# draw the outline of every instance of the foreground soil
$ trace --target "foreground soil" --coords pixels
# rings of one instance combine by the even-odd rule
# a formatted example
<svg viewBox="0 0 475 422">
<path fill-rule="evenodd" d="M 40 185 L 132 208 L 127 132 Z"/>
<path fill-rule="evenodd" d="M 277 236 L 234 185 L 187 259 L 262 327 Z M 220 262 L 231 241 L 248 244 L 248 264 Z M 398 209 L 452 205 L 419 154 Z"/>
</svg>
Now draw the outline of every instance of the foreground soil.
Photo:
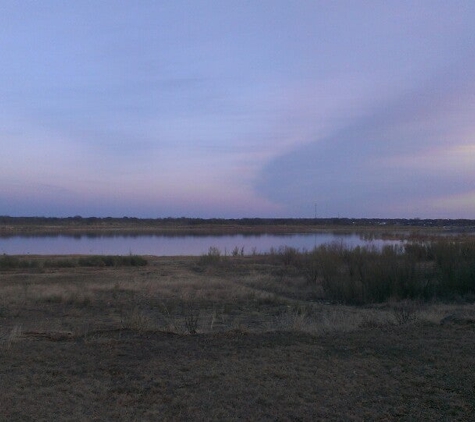
<svg viewBox="0 0 475 422">
<path fill-rule="evenodd" d="M 2 355 L 2 383 L 0 399 L 3 420 L 322 420 L 473 420 L 475 378 L 473 374 L 475 338 L 473 329 L 465 327 L 434 328 L 409 326 L 388 331 L 376 330 L 319 336 L 290 332 L 212 334 L 185 336 L 157 332 L 135 333 L 128 330 L 95 333 L 90 341 L 74 338 L 30 338 L 16 344 Z"/>
<path fill-rule="evenodd" d="M 6 271 L 0 272 L 0 380 L 0 420 L 16 421 L 85 420 L 143 421 L 180 420 L 472 420 L 475 413 L 475 330 L 473 305 L 461 304 L 411 307 L 411 318 L 401 318 L 400 306 L 389 304 L 375 308 L 351 308 L 317 302 L 311 290 L 296 275 L 283 273 L 271 263 L 253 258 L 236 259 L 233 265 L 221 266 L 200 262 L 199 258 L 149 258 L 149 265 L 142 268 L 58 268 Z"/>
</svg>

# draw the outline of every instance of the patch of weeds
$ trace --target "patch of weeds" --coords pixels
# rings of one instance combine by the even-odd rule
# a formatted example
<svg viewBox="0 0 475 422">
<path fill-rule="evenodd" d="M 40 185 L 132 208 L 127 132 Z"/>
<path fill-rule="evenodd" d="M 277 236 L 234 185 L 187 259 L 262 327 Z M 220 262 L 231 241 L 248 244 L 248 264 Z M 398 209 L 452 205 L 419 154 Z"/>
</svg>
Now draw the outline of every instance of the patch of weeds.
<svg viewBox="0 0 475 422">
<path fill-rule="evenodd" d="M 0 258 L 0 270 L 6 270 L 30 268 L 38 268 L 39 266 L 38 262 L 33 260 L 21 259 L 15 256 L 12 256 L 4 254 Z"/>
<path fill-rule="evenodd" d="M 141 332 L 149 330 L 154 326 L 150 318 L 146 315 L 136 306 L 131 310 L 123 313 L 121 319 L 121 324 L 122 328 L 128 329 Z"/>
<path fill-rule="evenodd" d="M 213 309 L 211 316 L 210 325 L 210 331 L 213 331 L 215 324 L 219 318 L 220 317 L 219 312 L 214 306 Z"/>
<path fill-rule="evenodd" d="M 163 319 L 165 320 L 166 326 L 167 331 L 176 333 L 179 331 L 177 327 L 177 317 L 173 315 L 173 309 L 168 306 L 164 303 L 161 303 L 159 307 L 159 311 Z"/>
<path fill-rule="evenodd" d="M 5 317 L 7 317 L 9 313 L 9 310 L 6 304 L 4 303 L 0 303 L 0 318 Z"/>
<path fill-rule="evenodd" d="M 81 291 L 73 291 L 69 292 L 60 292 L 50 293 L 39 298 L 38 300 L 44 303 L 53 304 L 63 304 L 77 307 L 82 308 L 90 306 L 92 302 L 91 296 Z"/>
<path fill-rule="evenodd" d="M 291 304 L 290 308 L 292 311 L 298 315 L 312 315 L 314 314 L 314 310 L 312 306 L 308 304 L 304 304 L 296 303 L 292 305 Z"/>
<path fill-rule="evenodd" d="M 254 296 L 249 295 L 249 299 L 251 299 L 255 304 L 258 308 L 272 306 L 281 305 L 285 303 L 285 301 L 276 294 L 274 293 L 270 293 L 266 294 L 262 294 L 257 297 L 256 297 L 255 293 Z"/>
<path fill-rule="evenodd" d="M 216 247 L 210 247 L 207 254 L 201 255 L 199 260 L 198 263 L 200 265 L 208 265 L 215 264 L 220 262 L 222 258 L 221 255 L 221 251 Z"/>
<path fill-rule="evenodd" d="M 378 314 L 374 312 L 365 312 L 361 314 L 361 317 L 360 328 L 380 328 L 387 324 L 387 322 L 382 321 Z"/>
<path fill-rule="evenodd" d="M 198 328 L 200 316 L 200 309 L 197 305 L 192 302 L 183 302 L 183 316 L 184 320 L 183 324 L 186 332 L 190 334 L 196 334 Z"/>
<path fill-rule="evenodd" d="M 135 255 L 129 255 L 127 256 L 122 256 L 116 257 L 116 264 L 114 265 L 127 266 L 145 266 L 149 263 L 146 259 L 141 256 Z"/>
<path fill-rule="evenodd" d="M 249 334 L 250 332 L 249 327 L 244 324 L 244 323 L 239 321 L 235 321 L 231 330 L 230 330 L 227 332 L 231 335 L 241 334 L 239 335 Z"/>
<path fill-rule="evenodd" d="M 29 260 L 4 254 L 4 255 L 0 257 L 0 270 L 24 269 L 25 268 L 73 268 L 78 266 L 83 267 L 95 267 L 138 266 L 144 266 L 148 264 L 148 262 L 144 257 L 135 255 L 121 256 L 108 256 L 96 255 L 84 256 L 78 259 L 71 258 L 51 259 L 47 259 L 43 261 L 33 260 Z"/>
<path fill-rule="evenodd" d="M 55 294 L 50 294 L 45 296 L 40 300 L 46 303 L 54 304 L 58 304 L 62 303 L 64 299 L 64 295 L 59 293 L 53 293 Z"/>
<path fill-rule="evenodd" d="M 7 269 L 14 269 L 19 267 L 20 260 L 17 257 L 11 256 L 4 254 L 0 259 L 0 269 L 4 270 Z"/>
<path fill-rule="evenodd" d="M 402 302 L 397 304 L 392 305 L 391 310 L 397 325 L 401 325 L 408 324 L 414 322 L 417 318 L 417 311 L 415 303 L 406 302 Z"/>
<path fill-rule="evenodd" d="M 354 313 L 335 308 L 335 309 L 330 308 L 321 313 L 318 319 L 321 332 L 347 332 L 354 331 L 361 327 L 361 318 L 357 317 Z"/>
<path fill-rule="evenodd" d="M 278 249 L 277 254 L 279 257 L 282 263 L 285 267 L 294 266 L 299 266 L 300 264 L 301 258 L 301 254 L 298 249 L 291 247 L 287 246 L 283 246 Z"/>
<path fill-rule="evenodd" d="M 7 348 L 11 347 L 13 343 L 18 341 L 22 335 L 22 329 L 21 325 L 15 325 L 10 332 L 6 340 L 6 344 Z"/>
<path fill-rule="evenodd" d="M 81 308 L 87 307 L 91 305 L 92 301 L 90 296 L 86 294 L 77 292 L 76 293 L 72 293 L 67 297 L 65 299 L 65 303 L 71 305 Z"/>
<path fill-rule="evenodd" d="M 77 266 L 77 262 L 73 259 L 48 259 L 43 262 L 43 267 L 46 268 L 72 268 Z"/>
<path fill-rule="evenodd" d="M 240 248 L 239 249 L 236 245 L 235 248 L 232 250 L 231 255 L 234 257 L 240 256 L 244 256 L 244 246 Z"/>
<path fill-rule="evenodd" d="M 275 324 L 274 328 L 281 330 L 290 331 L 304 331 L 308 328 L 309 324 L 309 318 L 306 312 L 300 310 L 292 309 L 292 307 L 289 307 L 286 312 L 279 315 L 275 320 Z"/>
<path fill-rule="evenodd" d="M 82 267 L 96 267 L 111 266 L 113 265 L 109 265 L 110 260 L 106 257 L 100 256 L 86 256 L 78 259 L 78 265 Z"/>
<path fill-rule="evenodd" d="M 233 307 L 231 303 L 227 302 L 226 302 L 222 304 L 221 311 L 222 314 L 229 314 L 233 311 Z"/>
<path fill-rule="evenodd" d="M 134 255 L 123 256 L 95 255 L 85 256 L 78 259 L 78 265 L 84 267 L 105 267 L 128 266 L 144 266 L 148 264 L 148 261 L 144 258 L 140 256 Z"/>
<path fill-rule="evenodd" d="M 22 283 L 23 297 L 23 301 L 26 302 L 28 301 L 29 297 L 30 283 L 26 282 L 24 282 Z"/>
<path fill-rule="evenodd" d="M 119 297 L 121 292 L 123 291 L 120 283 L 118 282 L 116 282 L 113 287 L 111 291 L 112 293 L 112 297 L 114 301 L 118 300 Z"/>
</svg>

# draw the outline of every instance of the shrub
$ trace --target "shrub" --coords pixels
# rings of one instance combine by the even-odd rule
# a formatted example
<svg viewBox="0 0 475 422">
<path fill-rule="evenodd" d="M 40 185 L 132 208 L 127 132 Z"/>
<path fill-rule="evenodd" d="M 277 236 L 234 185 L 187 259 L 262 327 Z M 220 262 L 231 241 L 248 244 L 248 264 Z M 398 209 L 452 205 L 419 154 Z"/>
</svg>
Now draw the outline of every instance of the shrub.
<svg viewBox="0 0 475 422">
<path fill-rule="evenodd" d="M 16 257 L 7 255 L 4 254 L 0 259 L 0 269 L 11 269 L 18 268 L 20 264 L 20 260 Z"/>
<path fill-rule="evenodd" d="M 71 259 L 57 259 L 55 260 L 49 259 L 45 261 L 44 260 L 43 266 L 46 268 L 72 268 L 77 266 L 77 262 L 75 260 Z"/>
<path fill-rule="evenodd" d="M 104 257 L 98 256 L 85 256 L 78 259 L 78 265 L 82 267 L 99 267 L 104 266 L 106 265 L 104 259 Z"/>
<path fill-rule="evenodd" d="M 148 263 L 146 259 L 140 256 L 134 255 L 129 255 L 127 256 L 86 256 L 79 258 L 78 263 L 79 266 L 92 267 L 103 267 L 105 266 L 109 267 L 118 266 L 144 266 Z"/>
<path fill-rule="evenodd" d="M 244 256 L 244 247 L 238 248 L 236 245 L 230 254 L 234 257 L 240 256 Z"/>
<path fill-rule="evenodd" d="M 38 262 L 33 260 L 28 260 L 19 258 L 15 256 L 12 256 L 4 254 L 0 258 L 0 269 L 5 270 L 21 268 L 38 268 Z"/>
<path fill-rule="evenodd" d="M 141 256 L 134 255 L 131 255 L 127 256 L 123 256 L 119 257 L 119 265 L 126 266 L 145 266 L 149 263 L 146 259 Z"/>
<path fill-rule="evenodd" d="M 358 247 L 350 249 L 341 245 L 323 245 L 308 253 L 300 254 L 300 261 L 294 257 L 291 262 L 298 263 L 301 273 L 309 283 L 321 283 L 327 299 L 342 303 L 353 304 L 378 303 L 393 299 L 399 300 L 412 299 L 428 300 L 434 297 L 448 299 L 458 296 L 474 295 L 475 291 L 475 241 L 466 241 L 440 240 L 435 242 L 408 244 L 404 246 L 386 246 L 380 250 L 372 247 Z"/>
<path fill-rule="evenodd" d="M 206 265 L 215 264 L 221 261 L 221 251 L 216 247 L 210 247 L 207 254 L 201 255 L 199 262 L 200 265 Z"/>
<path fill-rule="evenodd" d="M 300 259 L 301 255 L 298 250 L 298 249 L 291 247 L 285 246 L 278 248 L 278 255 L 282 262 L 284 266 L 299 266 L 300 264 Z"/>
</svg>

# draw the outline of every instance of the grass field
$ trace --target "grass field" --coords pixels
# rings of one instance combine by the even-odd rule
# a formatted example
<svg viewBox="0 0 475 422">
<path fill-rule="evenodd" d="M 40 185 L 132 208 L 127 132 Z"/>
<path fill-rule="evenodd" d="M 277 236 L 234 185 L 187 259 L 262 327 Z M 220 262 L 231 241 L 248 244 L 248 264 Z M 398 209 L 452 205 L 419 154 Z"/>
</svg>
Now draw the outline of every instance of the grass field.
<svg viewBox="0 0 475 422">
<path fill-rule="evenodd" d="M 475 305 L 461 298 L 447 303 L 436 301 L 390 301 L 362 306 L 349 306 L 326 301 L 317 287 L 283 256 L 249 256 L 221 257 L 212 254 L 200 257 L 146 258 L 148 264 L 117 260 L 110 265 L 87 259 L 91 265 L 80 265 L 77 257 L 27 257 L 30 265 L 5 267 L 0 272 L 0 419 L 9 421 L 24 420 L 138 420 L 472 420 L 475 409 L 475 354 Z"/>
</svg>

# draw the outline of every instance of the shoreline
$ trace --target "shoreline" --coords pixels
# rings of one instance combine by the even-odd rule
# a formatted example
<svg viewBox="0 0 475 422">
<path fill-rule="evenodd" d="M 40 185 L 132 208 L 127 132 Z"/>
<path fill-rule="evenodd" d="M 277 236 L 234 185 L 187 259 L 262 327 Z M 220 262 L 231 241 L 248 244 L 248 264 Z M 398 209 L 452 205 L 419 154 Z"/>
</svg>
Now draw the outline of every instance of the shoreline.
<svg viewBox="0 0 475 422">
<path fill-rule="evenodd" d="M 171 236 L 200 235 L 222 235 L 245 234 L 253 235 L 268 234 L 358 233 L 372 233 L 380 235 L 406 236 L 412 234 L 467 233 L 475 233 L 475 220 L 381 219 L 350 219 L 346 218 L 330 219 L 210 219 L 175 218 L 156 219 L 76 217 L 63 218 L 29 217 L 10 217 L 0 216 L 0 237 L 25 236 L 31 235 L 52 236 L 66 235 L 74 236 L 103 235 L 107 236 L 120 235 L 167 235 Z"/>
</svg>

